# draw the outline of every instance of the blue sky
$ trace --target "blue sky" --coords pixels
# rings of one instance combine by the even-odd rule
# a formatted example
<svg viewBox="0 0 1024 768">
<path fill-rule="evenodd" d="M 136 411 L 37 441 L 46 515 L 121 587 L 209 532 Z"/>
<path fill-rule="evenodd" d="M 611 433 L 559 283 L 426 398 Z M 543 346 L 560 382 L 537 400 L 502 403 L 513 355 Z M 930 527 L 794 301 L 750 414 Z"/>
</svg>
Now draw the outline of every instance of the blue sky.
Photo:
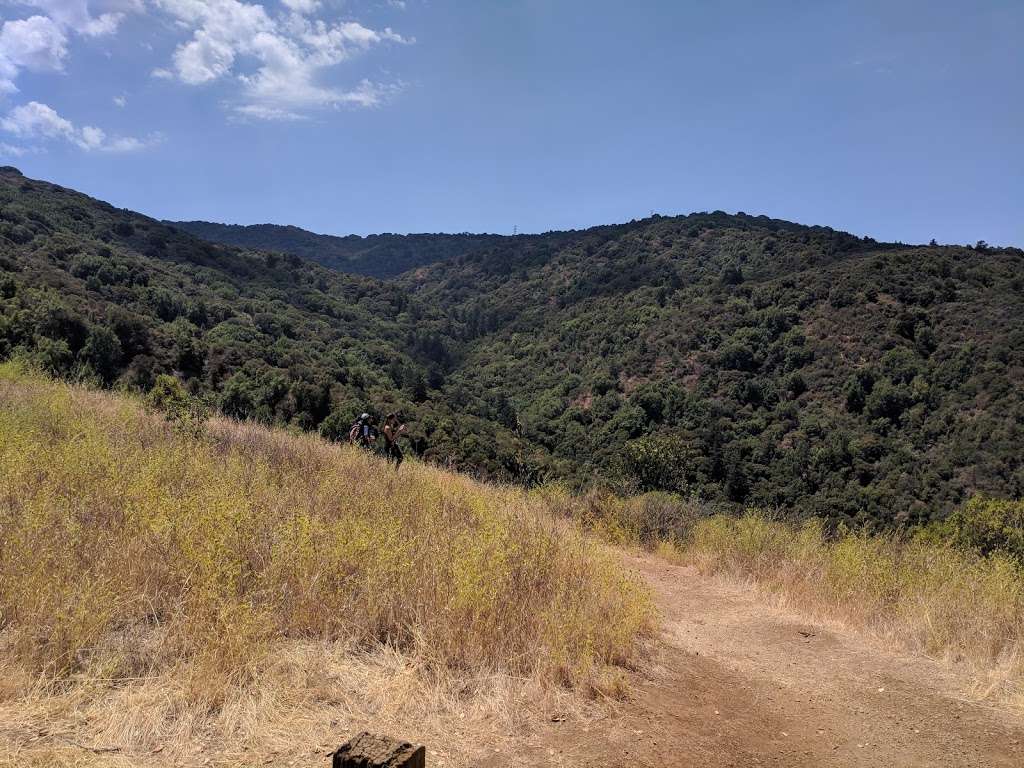
<svg viewBox="0 0 1024 768">
<path fill-rule="evenodd" d="M 803 2 L 529 0 L 270 0 L 262 5 L 241 0 L 1 0 L 0 10 L 0 162 L 155 217 L 248 223 L 292 223 L 318 232 L 541 231 L 624 221 L 649 215 L 723 209 L 833 226 L 880 239 L 1024 245 L 1024 3 L 1019 0 Z"/>
</svg>

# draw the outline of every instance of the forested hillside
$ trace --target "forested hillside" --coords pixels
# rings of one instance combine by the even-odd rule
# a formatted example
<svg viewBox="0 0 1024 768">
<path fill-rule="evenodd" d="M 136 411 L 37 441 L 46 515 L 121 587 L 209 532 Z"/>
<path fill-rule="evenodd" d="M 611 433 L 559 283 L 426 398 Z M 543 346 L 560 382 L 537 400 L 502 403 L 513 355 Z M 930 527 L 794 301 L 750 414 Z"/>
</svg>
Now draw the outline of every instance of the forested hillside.
<svg viewBox="0 0 1024 768">
<path fill-rule="evenodd" d="M 205 240 L 255 250 L 270 250 L 296 255 L 336 270 L 381 278 L 390 278 L 409 270 L 469 252 L 502 241 L 502 236 L 463 234 L 414 234 L 408 235 L 382 234 L 363 237 L 352 235 L 341 237 L 314 233 L 297 227 L 268 224 L 254 225 L 235 225 L 198 221 L 163 222 Z"/>
<path fill-rule="evenodd" d="M 594 472 L 628 479 L 636 490 L 668 490 L 846 520 L 915 523 L 950 510 L 972 489 L 1018 497 L 1024 493 L 1021 445 L 1024 434 L 1024 255 L 1019 249 L 884 245 L 824 228 L 804 227 L 760 217 L 714 213 L 651 220 L 593 231 L 577 242 L 551 253 L 542 247 L 479 253 L 436 265 L 404 280 L 423 302 L 444 308 L 468 353 L 447 385 L 447 398 L 469 412 L 517 426 L 532 445 L 544 447 L 555 475 L 582 483 Z M 508 409 L 500 393 L 513 399 Z"/>
<path fill-rule="evenodd" d="M 427 458 L 493 477 L 528 483 L 561 481 L 573 488 L 600 482 L 624 492 L 669 490 L 731 505 L 756 505 L 866 524 L 910 524 L 945 515 L 973 491 L 1024 496 L 1024 254 L 1018 249 L 885 245 L 825 228 L 723 213 L 652 219 L 576 232 L 471 241 L 426 235 L 402 242 L 413 270 L 388 283 L 337 273 L 292 256 L 213 245 L 167 225 L 5 169 L 0 178 L 0 356 L 22 356 L 55 373 L 145 390 L 159 373 L 170 373 L 229 415 L 341 435 L 358 410 L 402 408 L 411 421 L 415 447 Z"/>
<path fill-rule="evenodd" d="M 403 287 L 331 271 L 297 257 L 271 253 L 255 253 L 202 241 L 162 223 L 44 182 L 27 179 L 13 168 L 0 169 L 0 357 L 21 356 L 47 371 L 70 378 L 147 391 L 162 372 L 177 375 L 198 398 L 231 416 L 318 430 L 330 437 L 345 435 L 354 416 L 367 407 L 404 409 L 423 429 L 452 422 L 451 414 L 438 398 L 428 402 L 428 385 L 436 386 L 449 359 L 449 345 L 441 334 L 447 323 L 439 311 L 417 302 Z M 487 432 L 490 426 L 462 416 L 459 421 L 475 432 Z M 432 448 L 441 455 L 459 452 L 438 438 Z"/>
</svg>

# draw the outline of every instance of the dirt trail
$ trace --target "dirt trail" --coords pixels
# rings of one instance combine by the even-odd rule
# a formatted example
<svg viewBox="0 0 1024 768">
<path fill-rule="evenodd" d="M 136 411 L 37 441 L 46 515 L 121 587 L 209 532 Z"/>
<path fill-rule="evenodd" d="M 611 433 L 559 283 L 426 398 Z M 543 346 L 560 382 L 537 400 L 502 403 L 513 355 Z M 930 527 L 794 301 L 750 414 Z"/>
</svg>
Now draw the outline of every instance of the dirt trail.
<svg viewBox="0 0 1024 768">
<path fill-rule="evenodd" d="M 794 615 L 770 607 L 747 590 L 720 579 L 702 577 L 695 569 L 670 565 L 652 558 L 628 558 L 626 562 L 652 585 L 664 620 L 663 636 L 652 667 L 636 677 L 634 697 L 617 716 L 588 727 L 554 722 L 527 740 L 520 764 L 582 766 L 699 766 L 703 768 L 763 766 L 906 767 L 1018 768 L 1024 765 L 1024 717 L 970 701 L 963 697 L 966 683 L 956 672 L 926 659 L 883 652 L 865 640 L 807 622 Z"/>
</svg>

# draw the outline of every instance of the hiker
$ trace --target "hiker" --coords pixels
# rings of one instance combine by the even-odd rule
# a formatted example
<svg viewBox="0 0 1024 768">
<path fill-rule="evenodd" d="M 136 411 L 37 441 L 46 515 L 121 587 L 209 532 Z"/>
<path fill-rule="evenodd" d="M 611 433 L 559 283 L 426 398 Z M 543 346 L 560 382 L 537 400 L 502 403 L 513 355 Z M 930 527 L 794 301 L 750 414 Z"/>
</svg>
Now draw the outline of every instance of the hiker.
<svg viewBox="0 0 1024 768">
<path fill-rule="evenodd" d="M 375 426 L 375 419 L 368 413 L 363 413 L 352 426 L 349 433 L 349 440 L 350 444 L 366 448 L 372 448 L 375 446 L 378 432 Z"/>
<path fill-rule="evenodd" d="M 382 449 L 384 457 L 390 462 L 394 462 L 396 472 L 404 459 L 403 453 L 398 443 L 398 438 L 406 432 L 406 425 L 401 423 L 399 416 L 395 413 L 389 413 L 385 419 L 383 427 L 381 432 L 384 438 Z"/>
</svg>

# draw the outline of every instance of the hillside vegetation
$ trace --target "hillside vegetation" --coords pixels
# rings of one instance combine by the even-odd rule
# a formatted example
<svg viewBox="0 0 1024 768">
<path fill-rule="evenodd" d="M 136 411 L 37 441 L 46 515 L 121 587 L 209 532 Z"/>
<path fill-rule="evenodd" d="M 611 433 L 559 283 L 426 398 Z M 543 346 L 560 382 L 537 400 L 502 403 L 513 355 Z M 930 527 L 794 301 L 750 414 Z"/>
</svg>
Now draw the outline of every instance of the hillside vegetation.
<svg viewBox="0 0 1024 768">
<path fill-rule="evenodd" d="M 624 574 L 614 556 L 517 489 L 488 486 L 414 462 L 397 474 L 364 452 L 223 419 L 212 419 L 198 433 L 143 409 L 137 401 L 50 382 L 8 364 L 0 368 L 0 722 L 0 739 L 22 740 L 19 722 L 33 734 L 86 708 L 90 732 L 127 750 L 180 749 L 196 738 L 244 736 L 245 728 L 265 728 L 252 708 L 331 708 L 327 718 L 365 713 L 388 664 L 420 693 L 406 692 L 408 708 L 452 690 L 465 701 L 499 688 L 532 685 L 616 694 L 615 666 L 632 663 L 653 619 L 647 590 Z M 362 689 L 353 687 L 344 674 L 362 675 Z M 291 733 L 290 749 L 307 747 Z"/>
<path fill-rule="evenodd" d="M 363 237 L 355 235 L 337 236 L 317 234 L 297 227 L 268 224 L 250 225 L 221 224 L 203 221 L 165 221 L 164 223 L 207 241 L 262 251 L 275 251 L 299 256 L 329 268 L 349 273 L 381 278 L 391 278 L 405 272 L 494 244 L 505 238 L 495 235 L 453 234 L 414 234 L 410 235 L 382 234 Z"/>
<path fill-rule="evenodd" d="M 13 168 L 0 169 L 0 359 L 18 355 L 54 375 L 148 392 L 160 374 L 170 373 L 182 380 L 191 392 L 229 416 L 317 431 L 328 437 L 344 436 L 357 414 L 369 408 L 404 410 L 416 425 L 417 449 L 429 442 L 432 457 L 442 460 L 459 455 L 458 442 L 471 434 L 489 436 L 490 452 L 513 462 L 525 446 L 508 431 L 451 408 L 437 390 L 453 363 L 453 345 L 444 332 L 447 322 L 440 310 L 417 301 L 402 287 L 328 270 L 294 256 L 252 252 L 205 242 L 156 221 L 48 183 L 28 180 Z M 481 469 L 495 475 L 500 469 L 497 458 Z"/>
<path fill-rule="evenodd" d="M 1015 497 L 1024 496 L 1024 466 L 1019 449 L 1024 430 L 1024 251 L 883 245 L 834 231 L 739 215 L 712 214 L 658 219 L 591 232 L 574 246 L 459 257 L 404 279 L 419 299 L 444 308 L 468 352 L 445 390 L 468 412 L 512 421 L 530 443 L 546 449 L 545 466 L 579 484 L 593 471 L 620 478 L 626 488 L 697 493 L 705 499 L 783 509 L 792 514 L 858 522 L 915 524 L 945 514 L 976 490 Z M 506 410 L 501 394 L 507 393 L 514 407 Z"/>
<path fill-rule="evenodd" d="M 213 245 L 162 224 L 9 171 L 0 174 L 0 356 L 22 356 L 57 374 L 145 390 L 159 373 L 171 373 L 225 414 L 341 436 L 361 409 L 403 410 L 412 423 L 413 448 L 425 458 L 487 477 L 531 485 L 558 480 L 574 490 L 601 484 L 622 493 L 670 491 L 735 509 L 753 505 L 868 527 L 912 527 L 945 517 L 976 493 L 1012 498 L 1024 497 L 1024 252 L 1011 248 L 898 245 L 761 217 L 717 213 L 651 219 L 569 233 L 473 240 L 415 236 L 416 269 L 386 283 L 321 268 L 292 256 Z"/>
</svg>

